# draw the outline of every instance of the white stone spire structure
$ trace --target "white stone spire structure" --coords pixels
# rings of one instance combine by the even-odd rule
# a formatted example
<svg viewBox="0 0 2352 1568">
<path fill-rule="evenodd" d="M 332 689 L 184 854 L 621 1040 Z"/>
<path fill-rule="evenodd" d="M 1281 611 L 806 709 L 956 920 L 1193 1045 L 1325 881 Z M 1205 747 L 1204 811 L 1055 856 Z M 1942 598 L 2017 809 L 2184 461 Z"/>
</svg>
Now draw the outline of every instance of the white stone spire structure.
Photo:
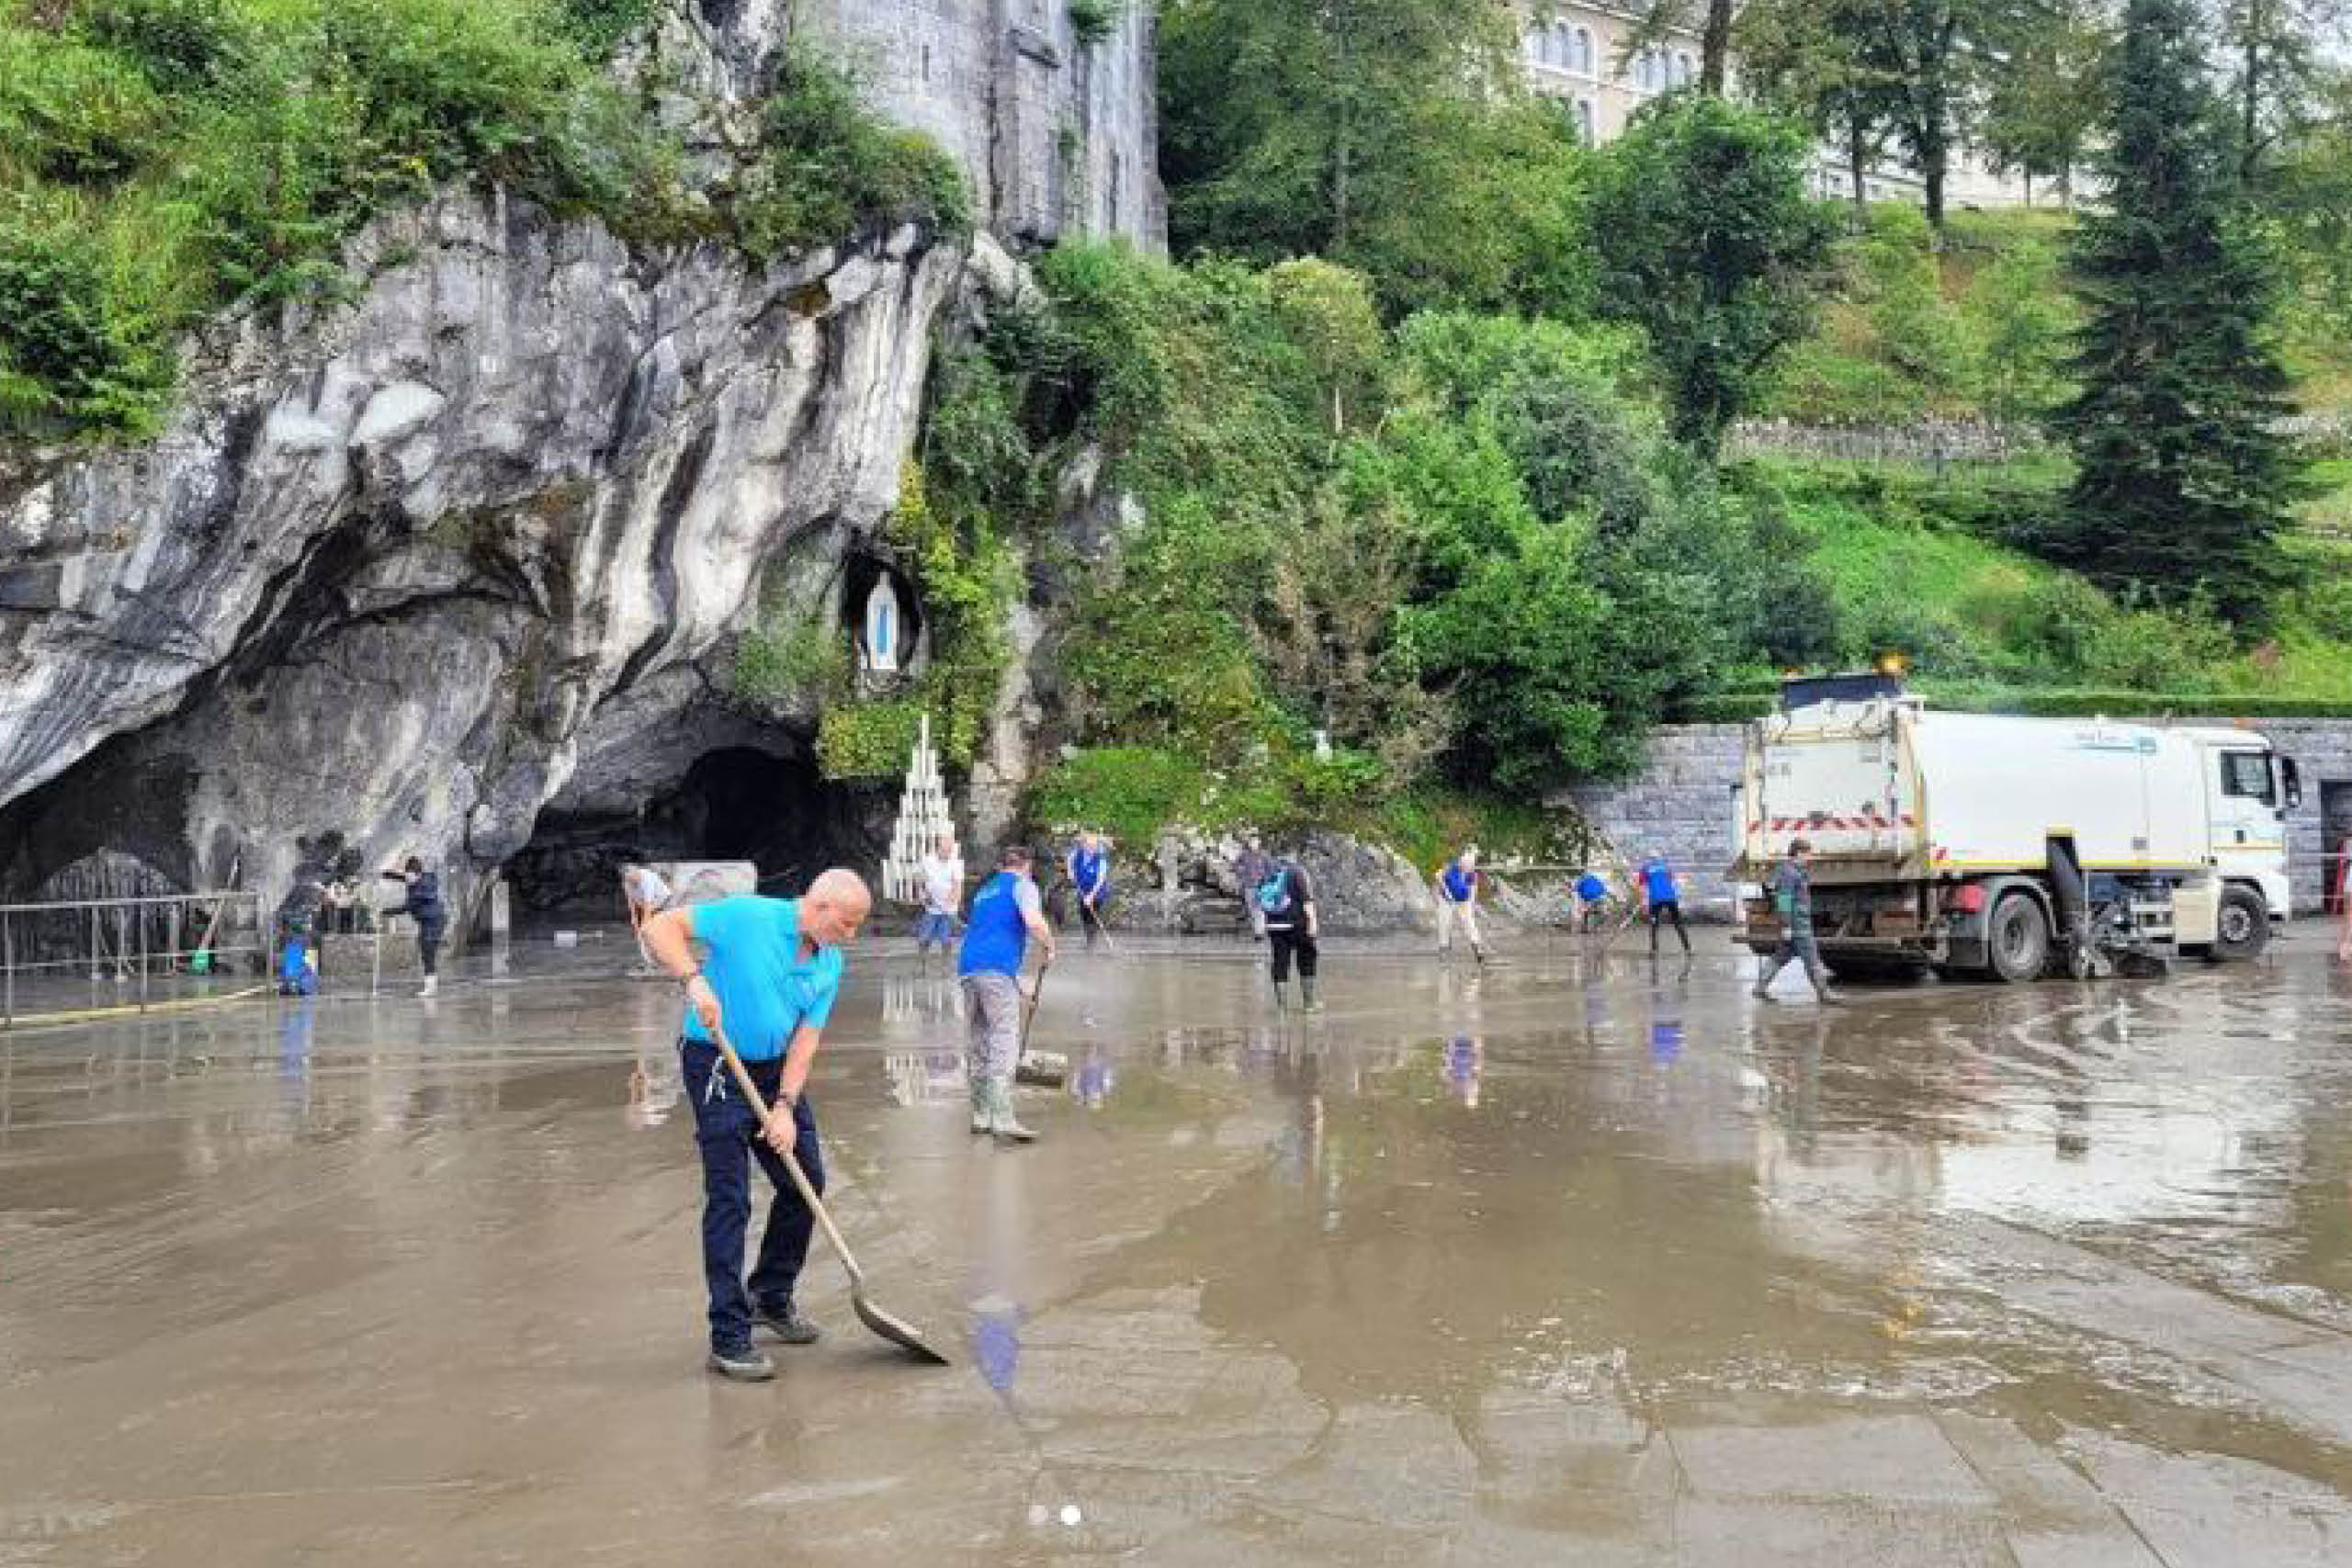
<svg viewBox="0 0 2352 1568">
<path fill-rule="evenodd" d="M 955 831 L 926 714 L 922 718 L 918 738 L 905 778 L 900 805 L 883 875 L 883 896 L 893 901 L 912 906 L 922 902 L 921 862 L 941 835 L 953 839 Z"/>
</svg>

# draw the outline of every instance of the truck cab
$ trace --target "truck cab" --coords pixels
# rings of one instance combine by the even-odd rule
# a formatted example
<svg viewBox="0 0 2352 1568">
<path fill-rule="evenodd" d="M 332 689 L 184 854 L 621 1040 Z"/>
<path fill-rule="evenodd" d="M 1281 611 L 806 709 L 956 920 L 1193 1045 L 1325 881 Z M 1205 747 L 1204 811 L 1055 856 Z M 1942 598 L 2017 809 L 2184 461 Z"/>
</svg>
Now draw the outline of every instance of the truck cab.
<svg viewBox="0 0 2352 1568">
<path fill-rule="evenodd" d="M 2224 891 L 2218 945 L 2224 952 L 2261 945 L 2256 933 L 2244 929 L 2247 919 L 2257 916 L 2274 928 L 2286 920 L 2291 908 L 2287 863 L 2287 818 L 2301 796 L 2300 773 L 2293 761 L 2277 753 L 2267 738 L 2249 730 L 2199 727 L 2187 732 L 2200 751 L 2211 864 Z"/>
</svg>

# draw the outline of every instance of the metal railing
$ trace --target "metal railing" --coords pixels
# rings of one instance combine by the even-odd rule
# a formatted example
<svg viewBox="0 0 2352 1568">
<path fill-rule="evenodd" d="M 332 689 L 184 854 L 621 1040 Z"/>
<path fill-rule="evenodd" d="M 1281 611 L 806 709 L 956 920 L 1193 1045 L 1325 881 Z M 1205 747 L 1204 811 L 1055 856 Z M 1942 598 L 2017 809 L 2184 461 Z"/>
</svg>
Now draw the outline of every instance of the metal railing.
<svg viewBox="0 0 2352 1568">
<path fill-rule="evenodd" d="M 221 968 L 223 961 L 254 956 L 266 963 L 267 929 L 257 893 L 228 891 L 0 906 L 0 1028 L 17 1022 L 20 991 L 33 989 L 37 982 L 78 978 L 138 987 L 135 998 L 125 996 L 124 1005 L 144 1008 L 153 1000 L 154 980 Z"/>
</svg>

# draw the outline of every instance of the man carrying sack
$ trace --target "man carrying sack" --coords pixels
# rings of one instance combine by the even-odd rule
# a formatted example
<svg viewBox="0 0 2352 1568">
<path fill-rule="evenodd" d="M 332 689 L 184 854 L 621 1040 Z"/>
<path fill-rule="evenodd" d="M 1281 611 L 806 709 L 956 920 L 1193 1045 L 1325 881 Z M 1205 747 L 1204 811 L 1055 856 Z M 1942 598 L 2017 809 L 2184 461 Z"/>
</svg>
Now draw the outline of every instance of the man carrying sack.
<svg viewBox="0 0 2352 1568">
<path fill-rule="evenodd" d="M 773 1379 L 775 1364 L 752 1341 L 755 1322 L 787 1345 L 811 1344 L 820 1332 L 795 1306 L 793 1292 L 805 1261 L 813 1224 L 779 1156 L 794 1153 L 814 1190 L 822 1194 L 825 1178 L 814 1115 L 803 1091 L 842 978 L 842 948 L 854 939 L 871 907 L 871 893 L 856 874 L 837 868 L 821 874 L 800 900 L 742 897 L 658 913 L 644 927 L 647 947 L 657 965 L 684 986 L 687 1007 L 680 1043 L 684 1090 L 694 1109 L 705 1192 L 702 1235 L 713 1372 L 743 1382 Z M 747 1285 L 742 1268 L 751 1202 L 748 1162 L 755 1156 L 775 1190 L 758 1257 Z M 721 1028 L 751 1072 L 763 1104 L 747 1104 L 715 1043 Z M 697 942 L 707 953 L 698 967 L 692 950 Z"/>
<path fill-rule="evenodd" d="M 997 874 L 976 893 L 958 954 L 958 974 L 967 1012 L 967 1073 L 971 1103 L 971 1132 L 1014 1143 L 1033 1142 L 1036 1134 L 1017 1121 L 1012 1091 L 1021 1046 L 1023 994 L 1018 981 L 1030 936 L 1041 942 L 1046 963 L 1051 964 L 1056 951 L 1055 936 L 1044 915 L 1039 892 L 1030 874 L 1031 854 L 1017 844 L 1001 852 Z"/>
</svg>

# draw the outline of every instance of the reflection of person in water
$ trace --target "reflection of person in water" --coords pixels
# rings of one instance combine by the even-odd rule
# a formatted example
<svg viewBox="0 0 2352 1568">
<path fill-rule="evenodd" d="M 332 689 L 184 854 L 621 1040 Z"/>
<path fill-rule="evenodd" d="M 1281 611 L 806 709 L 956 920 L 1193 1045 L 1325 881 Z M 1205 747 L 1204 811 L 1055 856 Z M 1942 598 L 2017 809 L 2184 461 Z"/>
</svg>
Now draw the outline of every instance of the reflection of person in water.
<svg viewBox="0 0 2352 1568">
<path fill-rule="evenodd" d="M 1466 1109 L 1477 1109 L 1483 1066 L 1483 1039 L 1468 1035 L 1458 1035 L 1448 1045 L 1445 1055 L 1445 1076 L 1453 1092 Z"/>
<path fill-rule="evenodd" d="M 975 1359 L 987 1383 L 1000 1394 L 1010 1396 L 1016 1378 L 1020 1359 L 1019 1314 L 1016 1305 L 1001 1297 L 992 1296 L 977 1304 L 974 1329 Z"/>
<path fill-rule="evenodd" d="M 1099 1045 L 1090 1046 L 1085 1061 L 1079 1067 L 1076 1079 L 1076 1095 L 1088 1109 L 1100 1109 L 1105 1102 L 1115 1082 L 1115 1073 L 1111 1063 Z"/>
<path fill-rule="evenodd" d="M 1679 1059 L 1684 1044 L 1683 1004 L 1692 961 L 1686 956 L 1681 969 L 1671 985 L 1654 985 L 1651 994 L 1650 1055 L 1655 1065 L 1669 1066 Z"/>
<path fill-rule="evenodd" d="M 664 1125 L 684 1089 L 678 1074 L 649 1060 L 649 1052 L 639 1049 L 628 1079 L 625 1122 L 631 1130 L 643 1131 Z"/>
</svg>

